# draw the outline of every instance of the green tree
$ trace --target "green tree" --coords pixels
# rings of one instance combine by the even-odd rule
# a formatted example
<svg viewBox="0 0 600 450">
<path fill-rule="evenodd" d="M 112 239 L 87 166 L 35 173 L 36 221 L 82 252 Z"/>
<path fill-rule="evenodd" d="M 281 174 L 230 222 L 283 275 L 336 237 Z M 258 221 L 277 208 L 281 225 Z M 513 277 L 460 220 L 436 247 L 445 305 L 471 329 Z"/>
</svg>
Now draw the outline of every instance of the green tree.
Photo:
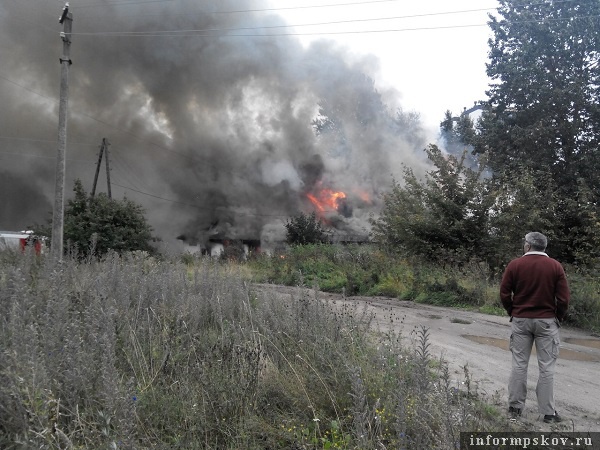
<svg viewBox="0 0 600 450">
<path fill-rule="evenodd" d="M 287 230 L 286 235 L 286 240 L 288 244 L 299 245 L 322 243 L 328 242 L 327 236 L 326 232 L 321 223 L 317 218 L 314 212 L 312 214 L 308 215 L 302 213 L 298 216 L 291 218 L 285 225 Z"/>
<path fill-rule="evenodd" d="M 436 145 L 430 145 L 425 151 L 434 168 L 426 174 L 423 180 L 418 179 L 411 168 L 405 166 L 403 184 L 394 181 L 392 189 L 384 198 L 384 205 L 380 218 L 372 220 L 374 238 L 385 248 L 420 256 L 432 261 L 462 263 L 474 258 L 484 258 L 487 254 L 489 211 L 494 202 L 494 197 L 487 180 L 482 177 L 483 165 L 475 171 L 465 165 L 466 152 L 459 158 L 453 155 L 445 155 Z"/>
<path fill-rule="evenodd" d="M 548 229 L 541 230 L 554 237 L 556 256 L 567 262 L 582 262 L 582 253 L 576 249 L 585 242 L 597 247 L 600 239 L 600 229 L 596 220 L 598 200 L 600 195 L 600 160 L 598 154 L 600 140 L 600 1 L 541 2 L 523 2 L 519 0 L 499 0 L 498 17 L 489 16 L 493 37 L 490 41 L 490 61 L 487 67 L 487 75 L 493 80 L 488 93 L 489 101 L 479 123 L 473 142 L 476 153 L 489 155 L 489 164 L 495 176 L 516 187 L 524 169 L 539 182 L 549 176 L 553 190 L 547 193 Z M 528 192 L 515 196 L 526 199 Z"/>
<path fill-rule="evenodd" d="M 506 264 L 512 259 L 522 254 L 522 240 L 527 232 L 538 230 L 549 230 L 546 234 L 550 241 L 550 250 L 554 250 L 555 244 L 555 237 L 552 233 L 552 221 L 555 214 L 553 208 L 554 202 L 550 200 L 555 190 L 553 182 L 549 176 L 539 179 L 527 169 L 523 168 L 519 177 L 513 180 L 506 180 L 499 177 L 493 178 L 490 182 L 494 202 L 489 211 L 489 232 L 486 259 L 490 267 L 496 270 L 503 270 Z"/>
<path fill-rule="evenodd" d="M 158 240 L 152 234 L 152 229 L 146 221 L 143 208 L 137 204 L 125 198 L 121 201 L 112 199 L 103 193 L 93 197 L 89 196 L 85 191 L 80 180 L 76 180 L 74 186 L 74 198 L 68 201 L 65 209 L 64 220 L 64 238 L 65 246 L 71 246 L 81 254 L 87 254 L 91 249 L 98 255 L 104 254 L 110 249 L 120 252 L 138 250 L 154 252 L 151 242 Z"/>
<path fill-rule="evenodd" d="M 475 137 L 475 130 L 473 121 L 468 114 L 462 114 L 456 118 L 452 115 L 451 111 L 447 110 L 444 119 L 440 124 L 442 134 L 446 140 L 448 146 L 471 146 Z"/>
<path fill-rule="evenodd" d="M 445 151 L 460 158 L 465 154 L 465 161 L 471 168 L 476 169 L 480 163 L 477 156 L 473 154 L 473 149 L 472 145 L 475 138 L 475 130 L 474 123 L 469 114 L 466 110 L 457 117 L 453 116 L 451 111 L 447 110 L 445 114 L 444 119 L 440 124 L 441 137 L 445 143 Z"/>
</svg>

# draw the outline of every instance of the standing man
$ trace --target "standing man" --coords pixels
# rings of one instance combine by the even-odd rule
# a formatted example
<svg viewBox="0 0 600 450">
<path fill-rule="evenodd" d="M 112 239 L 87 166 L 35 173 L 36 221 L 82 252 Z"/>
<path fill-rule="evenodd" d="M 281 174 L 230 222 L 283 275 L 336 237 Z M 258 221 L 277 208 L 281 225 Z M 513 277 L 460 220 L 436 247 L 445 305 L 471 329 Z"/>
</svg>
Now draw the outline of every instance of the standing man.
<svg viewBox="0 0 600 450">
<path fill-rule="evenodd" d="M 570 295 L 568 284 L 563 267 L 559 262 L 549 257 L 545 252 L 547 245 L 547 238 L 539 232 L 530 232 L 525 237 L 523 251 L 524 255 L 511 261 L 506 268 L 500 285 L 500 296 L 503 306 L 511 317 L 512 331 L 510 338 L 510 349 L 512 353 L 512 368 L 508 388 L 509 414 L 513 417 L 520 416 L 525 404 L 527 392 L 527 370 L 533 343 L 535 341 L 539 372 L 536 392 L 539 413 L 544 415 L 544 423 L 556 423 L 562 420 L 555 409 L 554 394 L 554 373 L 560 345 L 559 332 L 560 322 L 564 319 L 569 305 Z"/>
</svg>

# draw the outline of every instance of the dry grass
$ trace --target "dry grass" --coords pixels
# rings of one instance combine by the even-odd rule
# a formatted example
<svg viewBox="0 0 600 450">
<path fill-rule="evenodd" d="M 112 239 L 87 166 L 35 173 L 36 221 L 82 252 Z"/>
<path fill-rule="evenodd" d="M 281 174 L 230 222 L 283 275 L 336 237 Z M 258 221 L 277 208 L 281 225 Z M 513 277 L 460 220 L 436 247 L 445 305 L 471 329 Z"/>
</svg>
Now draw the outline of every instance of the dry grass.
<svg viewBox="0 0 600 450">
<path fill-rule="evenodd" d="M 0 262 L 0 448 L 7 449 L 163 449 L 314 449 L 455 448 L 459 431 L 491 430 L 500 424 L 485 421 L 479 396 L 467 383 L 450 379 L 445 364 L 428 353 L 427 330 L 421 330 L 417 346 L 406 345 L 395 335 L 374 334 L 368 315 L 353 309 L 336 309 L 312 294 L 286 300 L 258 293 L 232 269 L 205 259 L 190 267 L 176 261 L 161 261 L 142 254 L 110 255 L 100 260 L 54 262 L 29 255 L 2 254 Z"/>
</svg>

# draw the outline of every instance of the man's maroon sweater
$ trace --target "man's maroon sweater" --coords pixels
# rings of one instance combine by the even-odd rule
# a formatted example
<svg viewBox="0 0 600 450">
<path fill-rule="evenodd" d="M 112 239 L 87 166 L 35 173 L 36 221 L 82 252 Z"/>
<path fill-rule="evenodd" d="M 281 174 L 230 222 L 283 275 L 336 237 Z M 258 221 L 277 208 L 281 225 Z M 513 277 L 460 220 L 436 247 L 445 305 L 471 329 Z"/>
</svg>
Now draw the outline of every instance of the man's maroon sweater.
<svg viewBox="0 0 600 450">
<path fill-rule="evenodd" d="M 557 317 L 561 322 L 564 318 L 569 305 L 570 295 L 568 284 L 563 267 L 560 263 L 541 252 L 529 252 L 519 258 L 512 260 L 506 268 L 501 282 L 500 295 L 502 304 L 510 316 L 524 318 L 552 318 Z"/>
</svg>

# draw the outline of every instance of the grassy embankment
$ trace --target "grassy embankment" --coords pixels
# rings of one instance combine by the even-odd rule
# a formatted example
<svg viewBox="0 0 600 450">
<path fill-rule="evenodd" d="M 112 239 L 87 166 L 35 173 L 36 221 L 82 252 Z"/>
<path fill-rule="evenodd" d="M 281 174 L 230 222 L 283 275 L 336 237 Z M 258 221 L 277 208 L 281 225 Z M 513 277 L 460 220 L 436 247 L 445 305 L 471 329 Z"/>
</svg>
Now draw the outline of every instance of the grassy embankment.
<svg viewBox="0 0 600 450">
<path fill-rule="evenodd" d="M 499 301 L 499 278 L 491 275 L 484 265 L 470 264 L 459 267 L 437 267 L 412 260 L 391 257 L 369 246 L 349 246 L 315 245 L 292 248 L 283 255 L 272 257 L 256 256 L 249 259 L 247 265 L 255 281 L 289 285 L 302 283 L 308 286 L 316 286 L 323 291 L 343 293 L 350 295 L 385 296 L 442 306 L 468 308 L 491 314 L 506 315 Z M 567 323 L 572 326 L 600 332 L 600 280 L 595 274 L 581 274 L 572 267 L 566 268 L 571 290 L 571 303 Z"/>
</svg>

